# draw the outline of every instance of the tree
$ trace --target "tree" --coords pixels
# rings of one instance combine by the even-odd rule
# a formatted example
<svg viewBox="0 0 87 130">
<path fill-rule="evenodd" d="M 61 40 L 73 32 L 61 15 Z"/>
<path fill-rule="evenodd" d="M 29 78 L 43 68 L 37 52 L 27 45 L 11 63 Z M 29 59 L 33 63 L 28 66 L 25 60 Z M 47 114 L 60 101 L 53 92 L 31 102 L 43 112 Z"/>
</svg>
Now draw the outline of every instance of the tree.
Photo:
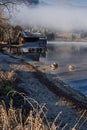
<svg viewBox="0 0 87 130">
<path fill-rule="evenodd" d="M 7 37 L 8 39 L 7 33 L 8 35 L 9 26 L 8 25 L 8 21 L 10 18 L 10 9 L 11 5 L 15 4 L 10 0 L 2 0 L 4 1 L 0 2 L 0 41 L 2 41 L 6 40 Z M 8 15 L 8 17 L 6 17 L 5 13 L 9 14 Z"/>
<path fill-rule="evenodd" d="M 73 42 L 76 38 L 76 37 L 73 33 L 72 35 L 72 40 Z"/>
</svg>

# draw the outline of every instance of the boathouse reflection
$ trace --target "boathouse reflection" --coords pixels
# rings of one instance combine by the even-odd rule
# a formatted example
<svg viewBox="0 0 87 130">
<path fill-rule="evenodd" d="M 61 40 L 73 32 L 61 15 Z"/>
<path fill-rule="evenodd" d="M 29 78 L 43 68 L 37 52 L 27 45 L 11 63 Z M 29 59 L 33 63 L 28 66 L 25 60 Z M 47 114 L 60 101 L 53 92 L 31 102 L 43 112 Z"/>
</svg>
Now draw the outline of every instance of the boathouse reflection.
<svg viewBox="0 0 87 130">
<path fill-rule="evenodd" d="M 40 57 L 44 57 L 45 59 L 46 55 L 46 51 L 42 52 L 41 54 L 41 52 L 37 53 L 38 52 L 32 53 L 25 53 L 24 56 L 29 59 L 35 61 L 39 61 Z"/>
</svg>

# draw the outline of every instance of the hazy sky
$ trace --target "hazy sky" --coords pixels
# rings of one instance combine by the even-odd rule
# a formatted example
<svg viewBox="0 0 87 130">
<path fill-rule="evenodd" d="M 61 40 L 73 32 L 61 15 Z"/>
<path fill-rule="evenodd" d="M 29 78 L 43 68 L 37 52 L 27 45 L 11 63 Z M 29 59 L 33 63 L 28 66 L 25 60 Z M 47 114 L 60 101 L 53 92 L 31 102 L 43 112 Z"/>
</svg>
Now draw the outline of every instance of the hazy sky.
<svg viewBox="0 0 87 130">
<path fill-rule="evenodd" d="M 64 0 L 65 1 L 66 1 L 74 5 L 83 6 L 87 6 L 87 0 Z M 63 0 L 62 0 L 62 1 L 63 1 Z"/>
<path fill-rule="evenodd" d="M 87 7 L 87 0 L 64 0 L 70 3 L 78 5 L 82 5 L 85 6 L 86 5 Z"/>
<path fill-rule="evenodd" d="M 87 6 L 87 0 L 40 0 L 38 1 L 44 2 L 50 4 L 60 4 L 58 3 L 66 4 L 64 3 L 74 5 L 78 6 L 76 5 L 81 6 Z"/>
<path fill-rule="evenodd" d="M 48 28 L 58 30 L 70 31 L 75 30 L 87 30 L 87 0 L 40 0 L 41 3 L 48 3 L 45 5 L 41 4 L 37 6 L 33 7 L 31 7 L 24 5 L 20 5 L 16 6 L 12 20 L 11 20 L 13 24 L 24 25 L 24 26 L 26 25 L 47 27 Z"/>
</svg>

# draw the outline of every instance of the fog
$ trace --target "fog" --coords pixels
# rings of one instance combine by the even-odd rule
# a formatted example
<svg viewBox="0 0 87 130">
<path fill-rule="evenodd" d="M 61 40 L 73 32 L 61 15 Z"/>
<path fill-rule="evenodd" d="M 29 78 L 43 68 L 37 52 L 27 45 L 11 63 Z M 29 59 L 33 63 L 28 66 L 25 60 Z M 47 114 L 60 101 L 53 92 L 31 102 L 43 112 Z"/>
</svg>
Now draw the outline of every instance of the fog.
<svg viewBox="0 0 87 130">
<path fill-rule="evenodd" d="M 61 4 L 57 5 L 59 4 L 53 5 L 55 4 L 51 5 L 44 5 L 30 6 L 30 7 L 23 4 L 21 5 L 17 5 L 13 11 L 13 17 L 11 19 L 11 24 L 15 25 L 30 26 L 38 26 L 45 27 L 56 30 L 68 31 L 77 30 L 87 30 L 87 8 L 85 7 L 74 6 Z"/>
</svg>

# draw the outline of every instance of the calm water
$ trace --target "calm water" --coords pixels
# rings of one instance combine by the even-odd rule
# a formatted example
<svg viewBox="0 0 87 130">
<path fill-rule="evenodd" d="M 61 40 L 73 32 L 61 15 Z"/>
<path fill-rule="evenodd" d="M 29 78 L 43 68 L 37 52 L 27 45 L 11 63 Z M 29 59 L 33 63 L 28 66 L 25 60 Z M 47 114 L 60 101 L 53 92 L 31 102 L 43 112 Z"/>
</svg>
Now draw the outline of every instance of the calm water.
<svg viewBox="0 0 87 130">
<path fill-rule="evenodd" d="M 50 64 L 55 62 L 58 63 L 59 67 L 58 68 L 55 72 L 58 76 L 59 77 L 64 81 L 70 85 L 74 88 L 81 91 L 81 92 L 87 96 L 87 43 L 85 42 L 49 42 L 48 45 L 48 50 L 46 54 L 46 57 L 44 58 L 40 58 L 40 61 L 44 62 L 46 64 Z M 69 65 L 73 65 L 75 66 L 75 70 L 73 71 L 69 71 L 68 68 Z"/>
</svg>

